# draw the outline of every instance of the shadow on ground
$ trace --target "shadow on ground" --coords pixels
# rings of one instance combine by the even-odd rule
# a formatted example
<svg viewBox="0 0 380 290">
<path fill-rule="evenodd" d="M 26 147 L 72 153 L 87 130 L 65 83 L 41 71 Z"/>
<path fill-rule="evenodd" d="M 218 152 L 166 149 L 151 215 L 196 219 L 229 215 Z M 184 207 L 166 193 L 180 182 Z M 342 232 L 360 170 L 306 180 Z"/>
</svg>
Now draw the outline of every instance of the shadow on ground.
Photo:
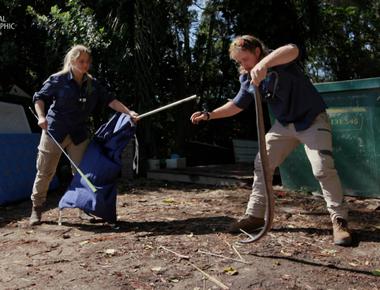
<svg viewBox="0 0 380 290">
<path fill-rule="evenodd" d="M 206 217 L 192 218 L 180 220 L 168 221 L 148 221 L 136 222 L 118 221 L 115 227 L 109 225 L 99 224 L 89 224 L 65 222 L 61 223 L 65 226 L 75 227 L 81 230 L 97 233 L 110 232 L 126 232 L 147 233 L 143 236 L 175 235 L 187 234 L 191 233 L 195 235 L 204 235 L 217 232 L 224 232 L 227 226 L 236 219 L 225 216 L 217 216 L 213 217 Z"/>
</svg>

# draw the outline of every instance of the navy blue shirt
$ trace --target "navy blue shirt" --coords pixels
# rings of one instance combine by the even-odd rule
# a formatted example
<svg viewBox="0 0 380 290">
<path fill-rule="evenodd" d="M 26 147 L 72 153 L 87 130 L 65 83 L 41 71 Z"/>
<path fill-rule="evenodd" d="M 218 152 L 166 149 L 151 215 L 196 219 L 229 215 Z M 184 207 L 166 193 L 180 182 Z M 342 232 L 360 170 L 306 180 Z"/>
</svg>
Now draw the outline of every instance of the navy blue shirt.
<svg viewBox="0 0 380 290">
<path fill-rule="evenodd" d="M 40 91 L 35 93 L 33 97 L 33 102 L 40 100 L 44 101 L 46 109 L 48 108 L 46 117 L 48 124 L 48 131 L 60 144 L 68 134 L 76 145 L 88 138 L 88 121 L 90 113 L 93 111 L 98 102 L 108 104 L 116 98 L 107 92 L 99 83 L 96 79 L 85 76 L 85 80 L 81 86 L 75 81 L 71 72 L 51 75 L 44 83 Z"/>
<path fill-rule="evenodd" d="M 274 85 L 273 74 L 270 80 L 265 80 L 260 83 L 259 89 L 262 96 L 270 92 L 275 94 L 272 98 L 268 99 L 269 106 L 276 119 L 284 126 L 290 123 L 294 123 L 296 131 L 301 131 L 309 128 L 317 115 L 324 111 L 327 107 L 322 98 L 296 61 L 286 64 L 273 67 L 267 72 L 274 71 L 278 73 L 278 83 L 276 89 Z M 240 90 L 233 100 L 233 103 L 241 109 L 246 109 L 254 99 L 253 93 L 249 92 L 250 80 L 250 74 L 242 74 L 239 79 L 241 84 Z"/>
</svg>

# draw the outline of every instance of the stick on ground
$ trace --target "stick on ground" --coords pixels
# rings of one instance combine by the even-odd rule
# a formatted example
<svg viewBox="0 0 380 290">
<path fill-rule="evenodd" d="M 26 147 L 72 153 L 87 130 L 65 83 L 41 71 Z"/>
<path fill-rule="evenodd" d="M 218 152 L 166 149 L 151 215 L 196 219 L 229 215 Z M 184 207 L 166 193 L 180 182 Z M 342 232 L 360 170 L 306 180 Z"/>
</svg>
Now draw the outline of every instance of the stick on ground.
<svg viewBox="0 0 380 290">
<path fill-rule="evenodd" d="M 230 244 L 229 242 L 224 239 L 223 240 L 229 247 L 233 249 L 236 254 L 237 254 L 241 261 L 245 261 L 245 259 L 244 259 L 236 248 L 236 247 Z"/>
<path fill-rule="evenodd" d="M 184 259 L 189 260 L 190 258 L 190 257 L 176 252 L 167 248 L 163 246 L 158 247 L 161 248 L 164 250 L 172 253 L 178 257 Z"/>
<path fill-rule="evenodd" d="M 228 287 L 224 284 L 215 278 L 211 276 L 199 268 L 195 265 L 191 263 L 190 264 L 190 265 L 200 272 L 207 278 L 211 281 L 218 285 L 220 288 L 225 289 L 229 289 L 229 287 Z"/>
<path fill-rule="evenodd" d="M 198 251 L 198 252 L 204 254 L 217 257 L 225 259 L 234 261 L 246 264 L 253 264 L 250 262 L 248 262 L 244 260 L 238 259 L 233 258 L 217 254 L 205 251 L 199 250 Z"/>
</svg>

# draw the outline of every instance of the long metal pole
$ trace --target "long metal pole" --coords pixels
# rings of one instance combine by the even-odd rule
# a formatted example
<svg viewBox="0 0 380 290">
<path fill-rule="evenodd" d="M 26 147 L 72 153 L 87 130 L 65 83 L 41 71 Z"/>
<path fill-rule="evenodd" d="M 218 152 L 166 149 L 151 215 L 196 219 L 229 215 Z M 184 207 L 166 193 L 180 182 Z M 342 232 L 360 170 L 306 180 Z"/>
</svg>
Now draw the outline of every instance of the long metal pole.
<svg viewBox="0 0 380 290">
<path fill-rule="evenodd" d="M 49 130 L 45 130 L 47 133 L 52 139 L 56 144 L 62 152 L 68 159 L 72 165 L 77 171 L 80 175 L 85 181 L 91 190 L 95 193 L 97 190 L 96 188 L 85 175 L 80 169 L 73 161 L 61 146 L 56 140 L 48 131 Z M 36 118 L 38 121 L 38 117 L 32 109 L 30 106 L 29 108 L 32 113 Z"/>
<path fill-rule="evenodd" d="M 178 101 L 172 103 L 164 106 L 160 108 L 155 109 L 151 111 L 144 113 L 140 115 L 139 114 L 139 119 L 141 119 L 148 116 L 159 112 L 165 110 L 183 103 L 194 99 L 198 97 L 195 95 L 193 95 L 191 96 Z"/>
</svg>

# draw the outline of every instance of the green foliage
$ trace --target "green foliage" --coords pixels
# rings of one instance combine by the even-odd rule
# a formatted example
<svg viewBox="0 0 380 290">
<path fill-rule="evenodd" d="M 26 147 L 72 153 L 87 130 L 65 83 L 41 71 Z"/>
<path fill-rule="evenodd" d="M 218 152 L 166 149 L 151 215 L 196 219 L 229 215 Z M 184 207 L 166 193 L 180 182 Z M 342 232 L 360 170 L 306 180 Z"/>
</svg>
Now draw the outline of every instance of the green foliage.
<svg viewBox="0 0 380 290">
<path fill-rule="evenodd" d="M 314 80 L 319 81 L 328 81 L 371 77 L 380 75 L 380 42 L 378 37 L 380 28 L 380 16 L 378 12 L 380 9 L 380 2 L 375 0 L 369 0 L 367 1 L 350 1 L 340 5 L 335 4 L 328 1 L 320 1 L 320 12 L 321 18 L 320 37 L 315 41 L 308 41 L 308 50 L 310 53 L 310 58 L 309 69 Z"/>
<path fill-rule="evenodd" d="M 82 5 L 79 0 L 68 0 L 65 5 L 66 9 L 62 9 L 55 5 L 51 7 L 49 15 L 41 15 L 31 6 L 27 6 L 26 12 L 34 17 L 35 17 L 36 24 L 47 31 L 49 36 L 47 40 L 47 45 L 52 48 L 61 43 L 69 44 L 71 46 L 75 44 L 83 44 L 93 48 L 105 48 L 109 46 L 110 42 L 106 39 L 106 35 L 104 31 L 104 27 L 99 27 L 94 16 L 94 11 L 91 9 Z"/>
<path fill-rule="evenodd" d="M 228 146 L 232 137 L 255 138 L 255 119 L 252 108 L 233 118 L 211 122 L 198 126 L 191 125 L 188 119 L 194 110 L 207 109 L 211 110 L 234 97 L 239 88 L 238 73 L 235 64 L 229 59 L 228 50 L 231 39 L 238 34 L 252 34 L 263 40 L 271 49 L 290 42 L 298 45 L 301 51 L 301 59 L 314 81 L 329 81 L 378 76 L 380 72 L 380 42 L 379 38 L 380 22 L 379 18 L 380 2 L 376 0 L 329 1 L 325 0 L 287 0 L 283 1 L 265 0 L 246 1 L 224 0 L 125 0 L 121 1 L 103 0 L 92 1 L 88 0 L 53 1 L 47 0 L 23 1 L 0 1 L 1 11 L 8 11 L 7 19 L 17 23 L 15 34 L 3 33 L 0 45 L 0 66 L 2 87 L 16 83 L 31 93 L 39 87 L 49 74 L 57 71 L 68 48 L 74 44 L 81 43 L 93 48 L 93 74 L 104 82 L 117 97 L 130 107 L 142 113 L 196 93 L 201 97 L 201 104 L 191 103 L 147 118 L 139 124 L 138 132 L 145 157 L 167 157 L 171 153 L 184 153 L 185 141 L 198 141 Z"/>
<path fill-rule="evenodd" d="M 6 22 L 15 24 L 15 30 L 1 30 L 0 33 L 0 76 L 1 74 L 0 83 L 1 87 L 6 91 L 15 83 L 31 95 L 36 88 L 46 77 L 45 62 L 41 62 L 41 56 L 44 55 L 44 43 L 46 36 L 42 34 L 32 26 L 30 17 L 25 15 L 26 1 L 16 0 L 11 1 L 0 1 L 0 11 Z M 49 6 L 52 1 L 48 0 L 39 0 L 35 3 L 42 7 Z"/>
</svg>

